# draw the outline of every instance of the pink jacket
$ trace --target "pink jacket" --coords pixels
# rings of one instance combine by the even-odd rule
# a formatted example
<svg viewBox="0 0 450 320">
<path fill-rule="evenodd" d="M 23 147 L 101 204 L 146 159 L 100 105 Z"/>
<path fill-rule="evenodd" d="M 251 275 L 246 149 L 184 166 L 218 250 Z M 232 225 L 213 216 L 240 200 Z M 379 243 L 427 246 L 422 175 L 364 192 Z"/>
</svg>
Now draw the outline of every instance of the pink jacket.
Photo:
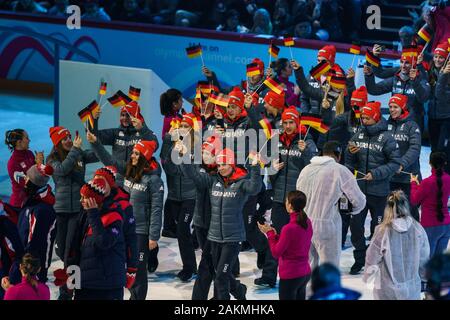
<svg viewBox="0 0 450 320">
<path fill-rule="evenodd" d="M 22 282 L 9 288 L 5 293 L 4 300 L 50 300 L 50 291 L 47 285 L 42 283 L 38 282 L 38 286 L 36 291 L 32 286 L 32 285 L 27 282 L 25 277 L 23 277 Z"/>
<path fill-rule="evenodd" d="M 12 192 L 9 204 L 15 207 L 21 207 L 23 203 L 26 199 L 26 195 L 24 191 L 25 180 L 20 178 L 20 183 L 17 183 L 14 178 L 14 172 L 21 172 L 25 173 L 29 168 L 35 164 L 35 158 L 33 153 L 29 150 L 14 150 L 7 164 L 8 173 L 11 181 L 12 187 Z"/>
<path fill-rule="evenodd" d="M 274 231 L 269 231 L 268 234 L 269 243 L 272 254 L 275 259 L 278 259 L 279 267 L 279 273 L 280 279 L 291 279 L 305 276 L 311 273 L 311 269 L 309 263 L 309 253 L 313 231 L 311 221 L 307 220 L 308 227 L 306 230 L 296 223 L 297 213 L 290 213 L 290 222 L 282 228 L 280 235 L 276 235 Z"/>
<path fill-rule="evenodd" d="M 433 168 L 431 176 L 423 180 L 419 186 L 413 182 L 411 184 L 411 195 L 410 200 L 413 205 L 421 205 L 421 223 L 423 227 L 430 227 L 450 224 L 450 215 L 448 211 L 447 203 L 450 193 L 450 177 L 448 174 L 444 173 L 442 177 L 442 190 L 443 194 L 442 197 L 444 218 L 444 222 L 438 222 L 436 210 L 437 202 L 437 179 L 435 170 Z"/>
</svg>

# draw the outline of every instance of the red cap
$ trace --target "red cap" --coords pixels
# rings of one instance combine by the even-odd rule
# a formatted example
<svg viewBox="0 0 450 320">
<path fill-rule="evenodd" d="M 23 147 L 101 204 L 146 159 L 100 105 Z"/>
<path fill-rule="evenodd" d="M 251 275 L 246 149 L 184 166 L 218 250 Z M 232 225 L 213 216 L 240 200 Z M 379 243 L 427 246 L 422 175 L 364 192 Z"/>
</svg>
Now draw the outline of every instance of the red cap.
<svg viewBox="0 0 450 320">
<path fill-rule="evenodd" d="M 367 103 L 368 99 L 368 94 L 367 90 L 365 86 L 361 86 L 352 92 L 351 101 L 351 105 L 354 106 L 356 105 L 357 106 L 360 108 L 364 107 Z"/>
<path fill-rule="evenodd" d="M 146 141 L 142 140 L 135 144 L 134 149 L 138 151 L 144 156 L 146 160 L 150 163 L 151 157 L 152 159 L 153 154 L 156 149 L 156 142 L 154 141 Z"/>
<path fill-rule="evenodd" d="M 244 94 L 239 87 L 234 87 L 232 91 L 228 94 L 229 98 L 229 105 L 234 104 L 232 105 L 236 105 L 242 110 L 244 110 L 244 102 L 245 98 Z"/>
<path fill-rule="evenodd" d="M 52 141 L 54 146 L 57 146 L 60 141 L 64 139 L 68 136 L 71 136 L 70 131 L 67 129 L 61 126 L 56 126 L 58 127 L 51 127 L 49 130 L 50 137 Z"/>
<path fill-rule="evenodd" d="M 86 198 L 94 198 L 98 205 L 104 202 L 106 191 L 106 184 L 104 180 L 102 179 L 97 178 L 90 181 L 83 185 L 80 191 L 81 196 L 85 197 Z"/>
<path fill-rule="evenodd" d="M 300 117 L 298 110 L 297 112 L 297 108 L 295 106 L 291 106 L 285 109 L 284 110 L 281 117 L 282 119 L 282 121 L 289 120 L 293 120 L 298 126 Z"/>
<path fill-rule="evenodd" d="M 264 99 L 265 102 L 267 103 L 271 106 L 282 110 L 285 106 L 285 96 L 283 91 L 281 94 L 276 94 L 275 92 L 271 91 L 269 91 L 266 95 Z"/>
<path fill-rule="evenodd" d="M 206 141 L 202 144 L 202 150 L 205 150 L 210 152 L 213 156 L 217 154 L 221 149 L 222 151 L 222 143 L 221 139 L 217 136 L 213 135 L 213 136 L 208 137 Z"/>
<path fill-rule="evenodd" d="M 374 119 L 377 123 L 381 118 L 381 103 L 377 101 L 371 101 L 373 102 L 368 102 L 367 105 L 362 108 L 361 111 L 362 114 Z"/>
<path fill-rule="evenodd" d="M 227 148 L 219 152 L 216 156 L 216 163 L 219 164 L 226 164 L 233 165 L 234 167 L 235 161 L 235 155 L 233 151 Z"/>
<path fill-rule="evenodd" d="M 116 182 L 117 170 L 115 166 L 105 166 L 100 168 L 95 171 L 94 176 L 98 176 L 97 175 L 102 177 L 105 178 L 105 179 L 111 188 L 116 187 Z"/>
<path fill-rule="evenodd" d="M 402 55 L 401 57 L 401 61 L 405 61 L 410 63 L 412 65 L 412 69 L 413 67 L 414 69 L 417 64 L 418 57 L 408 56 Z"/>
<path fill-rule="evenodd" d="M 408 100 L 408 96 L 400 94 L 395 94 L 390 98 L 389 103 L 389 105 L 394 104 L 398 105 L 402 110 L 402 111 L 406 112 L 408 111 L 407 104 Z"/>
<path fill-rule="evenodd" d="M 251 63 L 256 63 L 258 65 L 260 73 L 262 74 L 260 75 L 264 75 L 264 62 L 258 58 L 254 58 Z"/>
<path fill-rule="evenodd" d="M 132 101 L 127 105 L 122 107 L 121 109 L 121 113 L 123 112 L 127 112 L 132 116 L 139 119 L 140 121 L 144 122 L 144 119 L 140 111 L 140 107 L 138 103 L 136 101 Z"/>
<path fill-rule="evenodd" d="M 448 44 L 446 43 L 441 43 L 435 48 L 434 52 L 435 56 L 436 54 L 441 56 L 442 57 L 446 59 L 448 55 Z"/>
<path fill-rule="evenodd" d="M 194 121 L 196 118 L 196 116 L 192 113 L 187 113 L 183 114 L 181 122 L 186 122 L 192 129 L 194 126 Z"/>
<path fill-rule="evenodd" d="M 335 46 L 331 45 L 327 45 L 325 46 L 319 50 L 318 55 L 318 57 L 323 57 L 327 60 L 332 64 L 335 62 L 336 50 Z"/>
</svg>

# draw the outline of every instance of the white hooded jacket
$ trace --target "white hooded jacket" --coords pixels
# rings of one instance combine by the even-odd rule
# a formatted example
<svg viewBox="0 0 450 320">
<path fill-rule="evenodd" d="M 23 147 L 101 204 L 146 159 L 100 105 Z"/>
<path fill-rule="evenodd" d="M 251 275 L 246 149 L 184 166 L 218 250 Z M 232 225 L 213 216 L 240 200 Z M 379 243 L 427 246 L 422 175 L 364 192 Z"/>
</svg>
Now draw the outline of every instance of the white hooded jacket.
<svg viewBox="0 0 450 320">
<path fill-rule="evenodd" d="M 313 238 L 320 239 L 328 239 L 335 236 L 336 231 L 340 235 L 342 231 L 342 223 L 338 208 L 338 201 L 344 193 L 353 206 L 353 212 L 350 214 L 357 214 L 363 210 L 366 204 L 366 200 L 365 196 L 361 191 L 355 178 L 346 167 L 338 163 L 332 158 L 328 156 L 316 156 L 311 159 L 310 164 L 305 167 L 301 172 L 297 181 L 297 189 L 305 193 L 307 200 L 305 211 L 312 222 L 314 233 Z"/>
<path fill-rule="evenodd" d="M 366 253 L 366 259 L 365 272 L 363 278 L 364 281 L 374 286 L 374 299 L 379 300 L 420 300 L 421 286 L 421 276 L 424 276 L 424 267 L 429 258 L 430 249 L 426 233 L 422 226 L 410 217 L 394 219 L 391 226 L 384 227 L 380 225 L 376 227 L 375 232 L 370 245 Z"/>
</svg>

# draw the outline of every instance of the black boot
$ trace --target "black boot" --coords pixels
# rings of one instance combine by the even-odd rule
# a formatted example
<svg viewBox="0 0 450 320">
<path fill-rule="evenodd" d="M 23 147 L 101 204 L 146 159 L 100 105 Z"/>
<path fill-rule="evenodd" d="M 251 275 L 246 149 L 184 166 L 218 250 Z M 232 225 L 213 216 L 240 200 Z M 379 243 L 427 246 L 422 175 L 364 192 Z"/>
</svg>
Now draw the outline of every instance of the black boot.
<svg viewBox="0 0 450 320">
<path fill-rule="evenodd" d="M 157 257 L 159 250 L 159 246 L 158 246 L 154 249 L 149 251 L 147 269 L 148 267 L 148 272 L 151 273 L 155 272 L 159 264 L 158 257 Z"/>
</svg>

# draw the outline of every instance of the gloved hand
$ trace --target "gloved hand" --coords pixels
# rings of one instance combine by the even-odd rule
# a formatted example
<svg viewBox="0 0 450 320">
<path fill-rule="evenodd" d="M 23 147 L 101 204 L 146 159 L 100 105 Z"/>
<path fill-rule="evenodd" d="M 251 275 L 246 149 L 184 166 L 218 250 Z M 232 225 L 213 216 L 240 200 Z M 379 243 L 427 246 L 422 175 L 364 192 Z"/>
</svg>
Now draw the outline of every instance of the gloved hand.
<svg viewBox="0 0 450 320">
<path fill-rule="evenodd" d="M 59 268 L 61 269 L 56 269 L 53 273 L 55 278 L 55 282 L 54 280 L 55 285 L 59 287 L 64 285 L 67 283 L 68 275 L 66 269 L 63 269 Z"/>
<path fill-rule="evenodd" d="M 25 179 L 26 176 L 25 173 L 24 173 L 20 171 L 15 171 L 13 175 L 14 180 L 19 184 L 20 184 L 22 179 Z"/>
<path fill-rule="evenodd" d="M 136 277 L 136 273 L 137 269 L 135 268 L 129 268 L 127 269 L 126 278 L 126 288 L 129 289 L 132 287 L 135 281 Z"/>
</svg>

